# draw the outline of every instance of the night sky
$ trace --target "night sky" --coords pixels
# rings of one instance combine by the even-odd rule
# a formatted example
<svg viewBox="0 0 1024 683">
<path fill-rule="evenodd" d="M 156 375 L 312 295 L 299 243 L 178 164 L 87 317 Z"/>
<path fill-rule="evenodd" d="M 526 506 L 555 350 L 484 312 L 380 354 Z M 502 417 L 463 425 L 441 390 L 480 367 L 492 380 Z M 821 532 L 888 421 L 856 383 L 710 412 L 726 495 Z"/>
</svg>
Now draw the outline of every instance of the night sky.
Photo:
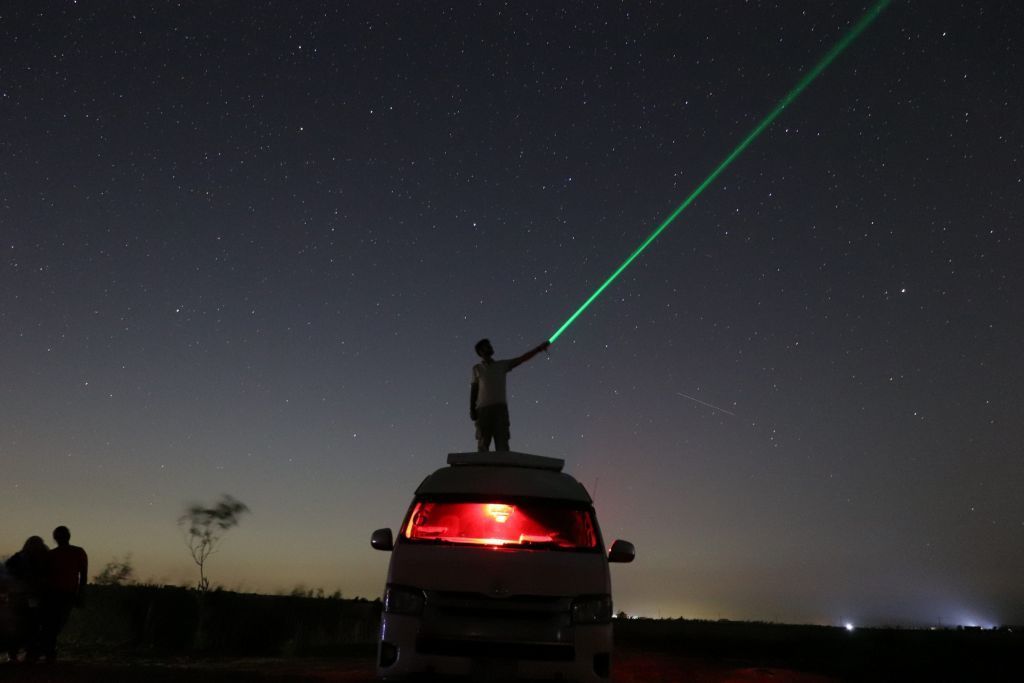
<svg viewBox="0 0 1024 683">
<path fill-rule="evenodd" d="M 63 522 L 90 555 L 94 569 L 130 553 L 139 580 L 178 584 L 197 579 L 176 521 L 187 505 L 231 493 L 253 509 L 208 563 L 212 582 L 233 589 L 274 592 L 301 586 L 373 598 L 382 592 L 388 555 L 369 548 L 373 529 L 399 524 L 416 485 L 451 453 L 475 448 L 468 407 L 474 341 L 489 336 L 500 358 L 517 355 L 546 339 L 667 214 L 671 212 L 870 6 L 864 2 L 374 2 L 18 2 L 0 8 L 0 556 Z M 616 607 L 631 614 L 825 623 L 991 624 L 1024 622 L 1024 249 L 1022 4 L 895 1 L 550 349 L 509 375 L 513 449 L 557 457 L 593 494 L 605 538 L 634 541 L 639 559 L 612 569 Z"/>
</svg>

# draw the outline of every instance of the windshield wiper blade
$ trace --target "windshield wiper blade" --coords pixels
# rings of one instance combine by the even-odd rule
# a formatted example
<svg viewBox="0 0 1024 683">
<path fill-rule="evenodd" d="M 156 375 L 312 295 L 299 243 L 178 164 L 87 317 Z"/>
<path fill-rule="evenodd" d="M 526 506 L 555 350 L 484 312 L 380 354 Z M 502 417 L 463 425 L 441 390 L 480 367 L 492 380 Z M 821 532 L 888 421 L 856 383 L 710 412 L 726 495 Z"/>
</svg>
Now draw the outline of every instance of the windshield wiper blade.
<svg viewBox="0 0 1024 683">
<path fill-rule="evenodd" d="M 562 548 L 563 546 L 554 540 L 538 541 L 525 539 L 513 545 L 534 548 Z"/>
</svg>

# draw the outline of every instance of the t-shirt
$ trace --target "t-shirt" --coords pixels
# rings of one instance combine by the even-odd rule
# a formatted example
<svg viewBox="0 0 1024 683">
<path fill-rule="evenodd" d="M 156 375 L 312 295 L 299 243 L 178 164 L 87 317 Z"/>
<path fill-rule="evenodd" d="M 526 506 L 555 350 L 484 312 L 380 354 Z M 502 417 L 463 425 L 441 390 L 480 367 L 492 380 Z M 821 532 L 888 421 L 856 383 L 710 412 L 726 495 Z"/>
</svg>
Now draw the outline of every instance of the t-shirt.
<svg viewBox="0 0 1024 683">
<path fill-rule="evenodd" d="M 60 593 L 73 594 L 78 592 L 81 580 L 79 576 L 84 576 L 88 570 L 88 562 L 86 553 L 81 547 L 69 545 L 67 546 L 59 546 L 49 551 L 48 558 L 50 565 L 50 583 L 53 590 Z"/>
<path fill-rule="evenodd" d="M 511 369 L 512 359 L 494 360 L 489 363 L 479 363 L 473 366 L 473 383 L 478 384 L 478 390 L 476 407 L 480 408 L 488 406 L 507 403 L 506 394 L 506 374 Z"/>
</svg>

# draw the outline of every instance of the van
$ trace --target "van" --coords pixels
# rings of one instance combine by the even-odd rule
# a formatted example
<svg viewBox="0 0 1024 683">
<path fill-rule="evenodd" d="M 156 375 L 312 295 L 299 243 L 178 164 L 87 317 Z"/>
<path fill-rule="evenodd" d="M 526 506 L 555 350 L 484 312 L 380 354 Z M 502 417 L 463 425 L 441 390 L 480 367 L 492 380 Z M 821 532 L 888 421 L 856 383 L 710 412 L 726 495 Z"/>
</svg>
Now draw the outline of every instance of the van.
<svg viewBox="0 0 1024 683">
<path fill-rule="evenodd" d="M 563 472 L 564 460 L 514 452 L 449 454 L 447 467 L 435 471 L 420 484 L 397 535 L 387 528 L 373 532 L 371 546 L 391 554 L 384 596 L 377 665 L 377 677 L 391 680 L 426 674 L 487 679 L 540 678 L 580 681 L 604 681 L 610 677 L 612 644 L 612 609 L 609 562 L 631 562 L 636 554 L 631 543 L 617 540 L 606 553 L 590 495 L 576 479 Z"/>
</svg>

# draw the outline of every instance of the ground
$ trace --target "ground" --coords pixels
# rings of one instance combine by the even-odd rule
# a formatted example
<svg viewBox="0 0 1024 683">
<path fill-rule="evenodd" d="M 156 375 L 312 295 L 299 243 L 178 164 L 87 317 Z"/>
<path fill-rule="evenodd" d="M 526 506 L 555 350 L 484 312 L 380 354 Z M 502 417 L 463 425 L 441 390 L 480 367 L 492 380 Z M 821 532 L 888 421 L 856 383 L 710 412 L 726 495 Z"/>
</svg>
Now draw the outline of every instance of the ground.
<svg viewBox="0 0 1024 683">
<path fill-rule="evenodd" d="M 7 681 L 23 681 L 63 683 L 167 683 L 181 681 L 192 683 L 230 683 L 248 681 L 263 683 L 371 683 L 374 679 L 372 661 L 362 656 L 333 658 L 239 659 L 113 659 L 76 657 L 50 665 L 3 664 L 0 670 L 0 679 Z M 834 683 L 836 679 L 777 668 L 748 668 L 726 662 L 663 654 L 655 654 L 626 649 L 616 653 L 613 680 L 617 683 L 821 683 Z"/>
</svg>

